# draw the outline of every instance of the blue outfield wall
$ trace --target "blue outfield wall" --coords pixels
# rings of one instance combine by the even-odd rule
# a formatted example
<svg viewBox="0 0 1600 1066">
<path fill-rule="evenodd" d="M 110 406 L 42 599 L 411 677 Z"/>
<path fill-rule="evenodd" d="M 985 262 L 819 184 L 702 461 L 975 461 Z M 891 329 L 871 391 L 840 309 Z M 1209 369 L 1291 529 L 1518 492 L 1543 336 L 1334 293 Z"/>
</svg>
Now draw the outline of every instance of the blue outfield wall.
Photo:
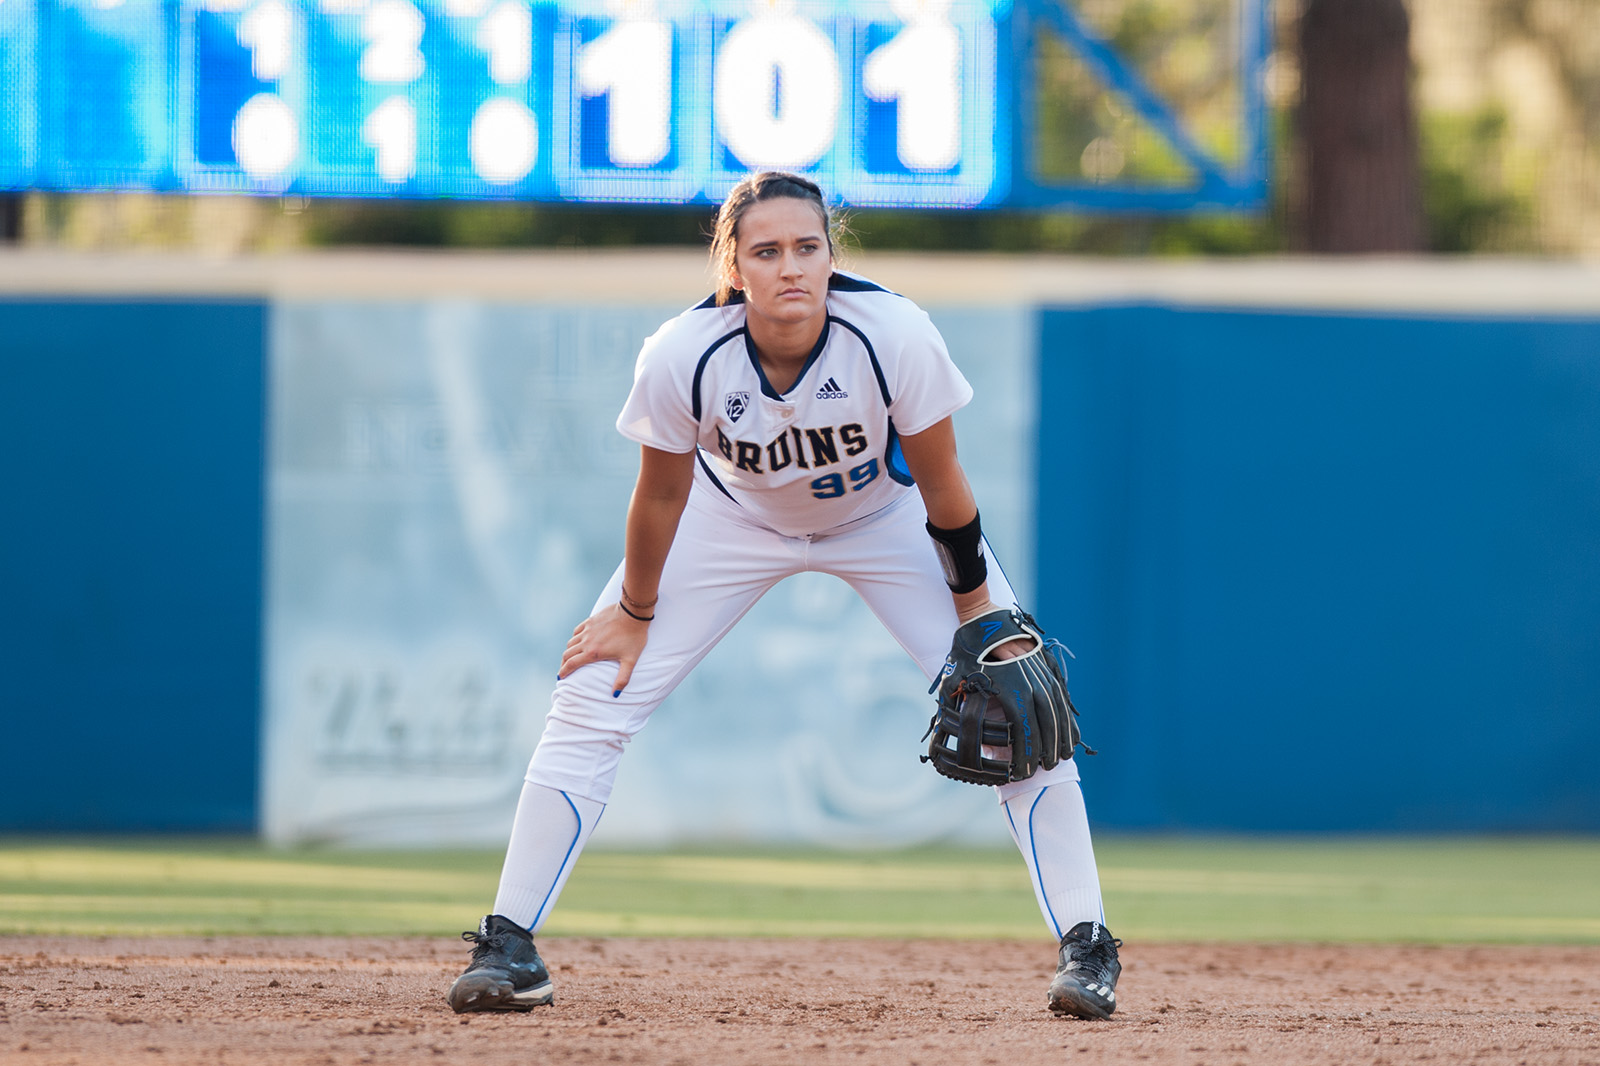
<svg viewBox="0 0 1600 1066">
<path fill-rule="evenodd" d="M 264 386 L 267 316 L 261 301 L 0 300 L 0 479 L 6 495 L 0 510 L 0 721 L 0 831 L 252 831 L 257 819 L 261 653 Z"/>
<path fill-rule="evenodd" d="M 1040 315 L 1039 617 L 1076 650 L 1072 684 L 1087 737 L 1103 754 L 1082 760 L 1091 813 L 1103 827 L 1217 830 L 1600 831 L 1600 320 L 1395 317 L 1123 307 L 1049 308 Z"/>
<path fill-rule="evenodd" d="M 1119 829 L 1600 832 L 1600 320 L 1231 311 L 1132 306 L 1050 307 L 1039 311 L 1037 615 L 1078 653 L 1072 684 L 1098 757 L 1082 759 L 1090 812 L 1099 826 Z M 0 831 L 252 831 L 261 819 L 264 445 L 271 307 L 267 300 L 0 300 L 0 770 Z M 970 373 L 983 389 L 982 360 L 969 357 Z"/>
</svg>

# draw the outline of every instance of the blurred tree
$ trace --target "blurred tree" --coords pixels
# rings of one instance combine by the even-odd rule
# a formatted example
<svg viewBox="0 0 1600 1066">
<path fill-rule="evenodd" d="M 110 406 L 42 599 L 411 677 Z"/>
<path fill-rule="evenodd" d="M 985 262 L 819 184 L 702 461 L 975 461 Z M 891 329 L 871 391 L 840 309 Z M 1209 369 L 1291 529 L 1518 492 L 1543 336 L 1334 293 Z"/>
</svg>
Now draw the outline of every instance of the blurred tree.
<svg viewBox="0 0 1600 1066">
<path fill-rule="evenodd" d="M 1528 198 L 1509 188 L 1502 173 L 1506 153 L 1507 119 L 1503 109 L 1490 105 L 1463 115 L 1443 113 L 1424 116 L 1421 129 L 1424 194 L 1430 251 L 1440 253 L 1523 252 L 1541 245 L 1533 229 L 1536 213 Z"/>
<path fill-rule="evenodd" d="M 1306 0 L 1299 28 L 1302 88 L 1299 122 L 1305 174 L 1303 238 L 1306 251 L 1338 253 L 1415 252 L 1425 248 L 1417 127 L 1411 99 L 1410 23 L 1403 0 Z"/>
<path fill-rule="evenodd" d="M 21 238 L 23 198 L 19 193 L 0 193 L 0 242 L 15 242 Z"/>
</svg>

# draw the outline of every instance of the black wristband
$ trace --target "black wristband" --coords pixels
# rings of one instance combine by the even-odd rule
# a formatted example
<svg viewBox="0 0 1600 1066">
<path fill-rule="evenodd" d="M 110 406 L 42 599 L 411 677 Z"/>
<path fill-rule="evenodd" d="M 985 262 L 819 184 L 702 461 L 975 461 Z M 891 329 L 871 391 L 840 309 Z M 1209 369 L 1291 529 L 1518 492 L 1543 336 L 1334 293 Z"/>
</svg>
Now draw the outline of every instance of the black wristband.
<svg viewBox="0 0 1600 1066">
<path fill-rule="evenodd" d="M 930 522 L 926 522 L 926 529 L 934 544 L 947 584 L 953 593 L 961 594 L 973 591 L 986 581 L 987 573 L 979 516 L 975 515 L 971 522 L 957 529 L 949 530 L 937 527 Z"/>
<path fill-rule="evenodd" d="M 644 622 L 651 622 L 654 618 L 654 613 L 648 616 L 644 616 L 636 613 L 628 608 L 625 603 L 619 601 L 617 605 L 623 612 L 633 619 Z"/>
</svg>

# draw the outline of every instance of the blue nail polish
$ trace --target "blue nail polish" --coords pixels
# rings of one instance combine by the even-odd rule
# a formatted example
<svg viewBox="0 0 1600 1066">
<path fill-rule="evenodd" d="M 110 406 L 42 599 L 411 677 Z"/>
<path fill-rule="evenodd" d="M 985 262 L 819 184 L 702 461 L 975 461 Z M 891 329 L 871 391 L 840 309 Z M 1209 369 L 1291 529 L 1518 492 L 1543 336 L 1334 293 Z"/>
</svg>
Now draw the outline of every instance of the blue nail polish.
<svg viewBox="0 0 1600 1066">
<path fill-rule="evenodd" d="M 613 698 L 619 698 L 622 690 L 618 689 L 613 691 Z"/>
</svg>

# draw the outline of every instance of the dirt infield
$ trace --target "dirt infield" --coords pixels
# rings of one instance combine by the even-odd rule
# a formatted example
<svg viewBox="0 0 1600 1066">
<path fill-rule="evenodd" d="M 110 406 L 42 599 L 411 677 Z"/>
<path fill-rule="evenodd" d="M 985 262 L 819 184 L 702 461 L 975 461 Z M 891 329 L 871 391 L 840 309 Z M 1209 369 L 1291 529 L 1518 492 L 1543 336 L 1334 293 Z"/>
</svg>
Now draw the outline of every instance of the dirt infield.
<svg viewBox="0 0 1600 1066">
<path fill-rule="evenodd" d="M 1021 1066 L 1033 1063 L 1274 1064 L 1600 1064 L 1600 948 L 1130 944 L 1125 948 L 1120 1011 L 1109 1023 L 1053 1018 L 1043 1005 L 1054 956 L 1050 944 L 970 941 L 547 939 L 540 942 L 558 983 L 555 1005 L 523 1015 L 452 1015 L 442 992 L 464 963 L 467 948 L 450 940 L 307 939 L 88 939 L 0 936 L 0 1060 L 7 1064 L 185 1064 L 500 1063 L 799 1064 L 868 1063 Z"/>
</svg>

